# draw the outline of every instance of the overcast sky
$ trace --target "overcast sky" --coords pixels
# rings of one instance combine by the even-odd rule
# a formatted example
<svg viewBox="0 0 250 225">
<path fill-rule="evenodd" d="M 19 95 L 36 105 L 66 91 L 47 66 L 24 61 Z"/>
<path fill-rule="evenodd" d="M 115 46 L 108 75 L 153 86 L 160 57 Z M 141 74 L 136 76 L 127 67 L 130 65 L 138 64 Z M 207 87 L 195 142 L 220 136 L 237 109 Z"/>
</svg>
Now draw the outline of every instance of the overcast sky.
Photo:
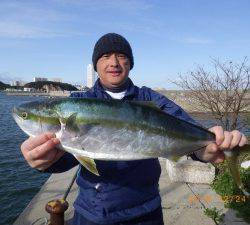
<svg viewBox="0 0 250 225">
<path fill-rule="evenodd" d="M 86 67 L 90 63 L 94 44 L 101 35 L 110 32 L 115 32 L 124 36 L 131 44 L 135 60 L 135 65 L 130 75 L 135 84 L 139 86 L 145 85 L 151 87 L 175 88 L 169 81 L 177 78 L 178 74 L 194 70 L 199 65 L 204 65 L 208 70 L 211 63 L 211 58 L 234 61 L 240 61 L 250 53 L 250 0 L 244 0 L 170 0 L 163 1 L 131 0 L 39 0 L 21 1 L 0 0 L 0 81 L 8 77 L 13 79 L 19 78 L 25 81 L 31 81 L 34 76 L 51 77 L 61 77 L 64 82 L 77 83 L 86 83 Z"/>
</svg>

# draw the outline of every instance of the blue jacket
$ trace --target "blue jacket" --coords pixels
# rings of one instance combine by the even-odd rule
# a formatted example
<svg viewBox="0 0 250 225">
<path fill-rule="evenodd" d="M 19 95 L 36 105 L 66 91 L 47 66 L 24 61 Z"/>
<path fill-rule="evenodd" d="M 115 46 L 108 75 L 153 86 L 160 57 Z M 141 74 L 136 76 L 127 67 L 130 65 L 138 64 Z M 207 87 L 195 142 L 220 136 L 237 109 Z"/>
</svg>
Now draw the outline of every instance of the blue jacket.
<svg viewBox="0 0 250 225">
<path fill-rule="evenodd" d="M 79 194 L 74 204 L 75 210 L 86 218 L 96 223 L 113 223 L 134 218 L 152 211 L 161 205 L 161 201 L 158 188 L 158 184 L 161 171 L 160 165 L 158 159 L 149 159 L 145 160 L 111 162 L 96 160 L 97 168 L 101 176 L 94 175 L 81 166 L 79 174 L 77 178 L 77 183 L 79 186 Z M 161 109 L 165 112 L 187 121 L 195 123 L 186 112 L 169 99 L 147 87 L 140 88 L 134 85 L 129 78 L 129 85 L 123 100 L 146 101 L 152 101 Z M 63 157 L 46 170 L 48 172 L 62 172 L 68 170 L 79 163 L 71 154 L 66 153 Z M 98 79 L 93 88 L 86 92 L 73 93 L 70 97 L 87 98 L 111 99 L 111 96 L 105 92 Z"/>
</svg>

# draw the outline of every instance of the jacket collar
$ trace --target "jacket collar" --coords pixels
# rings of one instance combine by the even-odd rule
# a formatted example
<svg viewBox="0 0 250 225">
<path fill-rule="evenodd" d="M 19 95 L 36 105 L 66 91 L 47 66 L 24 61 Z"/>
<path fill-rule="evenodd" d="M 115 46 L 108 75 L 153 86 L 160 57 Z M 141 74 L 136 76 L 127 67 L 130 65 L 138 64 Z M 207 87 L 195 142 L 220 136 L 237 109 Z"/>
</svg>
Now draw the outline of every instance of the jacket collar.
<svg viewBox="0 0 250 225">
<path fill-rule="evenodd" d="M 135 86 L 130 78 L 128 78 L 128 84 L 125 95 L 123 99 L 131 99 L 136 95 L 138 91 L 138 87 Z M 105 92 L 105 90 L 101 84 L 100 82 L 100 78 L 98 78 L 93 88 L 94 92 L 99 96 L 99 94 L 106 95 L 110 96 Z"/>
</svg>

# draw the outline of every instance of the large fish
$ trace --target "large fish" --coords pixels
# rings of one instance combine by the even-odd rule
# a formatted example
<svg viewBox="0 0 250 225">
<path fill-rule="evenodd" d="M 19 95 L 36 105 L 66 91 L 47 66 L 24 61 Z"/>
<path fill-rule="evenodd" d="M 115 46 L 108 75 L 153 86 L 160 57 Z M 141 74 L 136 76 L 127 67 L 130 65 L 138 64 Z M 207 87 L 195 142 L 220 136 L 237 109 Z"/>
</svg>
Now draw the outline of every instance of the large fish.
<svg viewBox="0 0 250 225">
<path fill-rule="evenodd" d="M 13 109 L 13 117 L 22 130 L 27 134 L 32 137 L 47 131 L 56 133 L 56 135 L 60 140 L 60 148 L 72 154 L 88 169 L 97 175 L 99 175 L 93 159 L 106 160 L 133 160 L 162 157 L 166 158 L 177 157 L 189 154 L 202 148 L 215 141 L 215 135 L 206 129 L 191 123 L 176 118 L 164 112 L 150 102 L 144 102 L 94 99 L 76 98 L 67 98 L 65 99 L 48 99 L 40 101 L 25 103 Z M 243 186 L 240 180 L 236 162 L 230 164 L 236 181 L 239 187 L 244 191 Z M 236 151 L 231 151 L 233 156 L 228 157 L 231 161 L 235 161 L 237 157 Z"/>
</svg>

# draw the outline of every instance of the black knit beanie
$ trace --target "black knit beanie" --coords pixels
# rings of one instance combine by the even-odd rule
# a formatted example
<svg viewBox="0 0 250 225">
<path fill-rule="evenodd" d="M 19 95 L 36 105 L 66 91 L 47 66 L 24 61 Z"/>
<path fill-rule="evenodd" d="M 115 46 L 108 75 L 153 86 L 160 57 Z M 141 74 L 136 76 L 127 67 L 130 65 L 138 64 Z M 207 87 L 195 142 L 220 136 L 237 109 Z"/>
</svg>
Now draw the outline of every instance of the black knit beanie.
<svg viewBox="0 0 250 225">
<path fill-rule="evenodd" d="M 92 61 L 95 71 L 97 71 L 96 66 L 98 59 L 103 55 L 107 53 L 114 52 L 118 52 L 124 54 L 129 58 L 130 62 L 130 70 L 133 68 L 134 64 L 133 56 L 131 47 L 128 41 L 122 36 L 118 34 L 114 33 L 108 33 L 104 35 L 95 43 L 94 49 L 92 57 Z"/>
</svg>

